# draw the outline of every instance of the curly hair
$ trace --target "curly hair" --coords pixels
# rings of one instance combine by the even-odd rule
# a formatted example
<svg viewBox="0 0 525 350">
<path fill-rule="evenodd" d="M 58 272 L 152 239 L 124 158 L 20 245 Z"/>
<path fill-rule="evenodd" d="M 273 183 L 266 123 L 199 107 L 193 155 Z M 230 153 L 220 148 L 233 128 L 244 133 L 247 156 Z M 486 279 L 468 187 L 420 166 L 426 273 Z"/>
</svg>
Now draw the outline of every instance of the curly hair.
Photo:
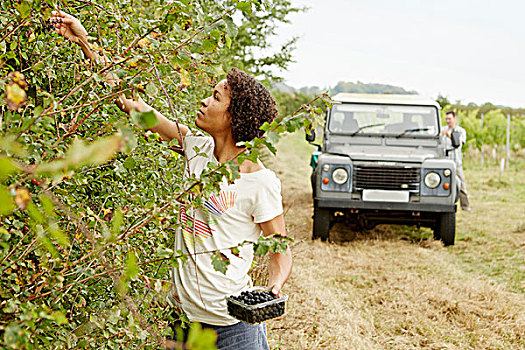
<svg viewBox="0 0 525 350">
<path fill-rule="evenodd" d="M 265 133 L 259 128 L 266 122 L 271 123 L 278 114 L 275 101 L 268 90 L 252 76 L 234 67 L 227 75 L 226 79 L 230 92 L 230 103 L 228 110 L 232 118 L 231 123 L 232 136 L 235 142 L 250 141 L 256 137 L 260 137 Z"/>
</svg>

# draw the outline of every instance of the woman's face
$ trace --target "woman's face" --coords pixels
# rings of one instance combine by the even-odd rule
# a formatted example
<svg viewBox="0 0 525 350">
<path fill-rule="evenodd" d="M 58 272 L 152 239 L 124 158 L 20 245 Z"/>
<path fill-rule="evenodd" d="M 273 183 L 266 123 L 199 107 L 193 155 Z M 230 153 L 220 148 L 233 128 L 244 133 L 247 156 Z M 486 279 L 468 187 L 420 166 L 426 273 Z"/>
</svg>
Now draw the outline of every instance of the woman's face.
<svg viewBox="0 0 525 350">
<path fill-rule="evenodd" d="M 201 100 L 201 105 L 202 105 L 197 114 L 196 125 L 201 129 L 213 136 L 218 136 L 223 133 L 231 133 L 231 116 L 228 111 L 227 112 L 230 102 L 230 92 L 226 80 L 223 80 L 217 84 L 211 96 L 205 99 Z"/>
</svg>

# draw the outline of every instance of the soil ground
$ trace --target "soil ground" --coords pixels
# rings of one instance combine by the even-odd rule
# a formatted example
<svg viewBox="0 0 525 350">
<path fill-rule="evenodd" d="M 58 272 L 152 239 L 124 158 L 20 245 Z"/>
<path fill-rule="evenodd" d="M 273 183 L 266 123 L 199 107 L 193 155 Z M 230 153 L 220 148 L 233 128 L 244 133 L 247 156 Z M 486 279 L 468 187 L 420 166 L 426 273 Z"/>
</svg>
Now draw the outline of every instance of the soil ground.
<svg viewBox="0 0 525 350">
<path fill-rule="evenodd" d="M 356 233 L 339 224 L 332 227 L 331 234 L 335 242 L 329 243 L 311 239 L 312 223 L 312 203 L 309 160 L 313 146 L 307 144 L 298 133 L 283 138 L 278 145 L 278 157 L 269 160 L 267 165 L 275 171 L 282 181 L 288 235 L 293 237 L 294 270 L 283 291 L 290 296 L 287 314 L 282 320 L 268 322 L 268 336 L 271 349 L 525 349 L 525 175 L 525 168 L 518 166 L 505 172 L 500 179 L 498 169 L 482 168 L 466 165 L 466 176 L 473 210 L 469 212 L 458 211 L 456 245 L 445 248 L 441 242 L 432 240 L 432 230 L 425 228 L 381 225 L 370 231 Z"/>
</svg>

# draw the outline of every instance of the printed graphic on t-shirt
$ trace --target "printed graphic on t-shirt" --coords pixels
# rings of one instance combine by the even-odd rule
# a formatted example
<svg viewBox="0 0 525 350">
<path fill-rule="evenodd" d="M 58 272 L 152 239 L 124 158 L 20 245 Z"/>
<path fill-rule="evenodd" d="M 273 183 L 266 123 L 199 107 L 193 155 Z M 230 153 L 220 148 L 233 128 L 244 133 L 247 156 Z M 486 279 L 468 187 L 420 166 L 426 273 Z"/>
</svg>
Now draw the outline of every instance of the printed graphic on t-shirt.
<svg viewBox="0 0 525 350">
<path fill-rule="evenodd" d="M 230 208 L 234 206 L 237 195 L 234 191 L 221 191 L 218 196 L 212 195 L 209 199 L 205 201 L 204 206 L 211 214 L 218 216 L 222 216 L 222 214 Z"/>
<path fill-rule="evenodd" d="M 206 221 L 200 220 L 187 213 L 185 206 L 181 206 L 180 213 L 181 215 L 182 231 L 185 243 L 190 251 L 202 243 L 204 239 L 212 237 L 214 230 L 213 226 L 217 223 L 216 217 L 220 217 L 226 211 L 234 206 L 237 195 L 234 191 L 221 191 L 218 196 L 212 195 L 209 199 L 205 201 L 204 206 L 207 216 Z"/>
</svg>

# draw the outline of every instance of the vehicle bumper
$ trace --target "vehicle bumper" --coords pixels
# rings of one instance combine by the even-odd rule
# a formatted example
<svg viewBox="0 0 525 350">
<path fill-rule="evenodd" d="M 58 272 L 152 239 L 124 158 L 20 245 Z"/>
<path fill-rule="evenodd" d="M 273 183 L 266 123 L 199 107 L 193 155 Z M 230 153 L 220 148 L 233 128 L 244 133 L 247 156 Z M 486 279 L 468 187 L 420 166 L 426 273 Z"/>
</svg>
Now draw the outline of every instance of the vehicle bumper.
<svg viewBox="0 0 525 350">
<path fill-rule="evenodd" d="M 368 209 L 375 210 L 398 211 L 425 212 L 456 212 L 456 204 L 441 204 L 419 203 L 380 202 L 374 202 L 354 201 L 334 199 L 320 199 L 315 199 L 316 205 L 321 208 L 346 209 Z"/>
</svg>

